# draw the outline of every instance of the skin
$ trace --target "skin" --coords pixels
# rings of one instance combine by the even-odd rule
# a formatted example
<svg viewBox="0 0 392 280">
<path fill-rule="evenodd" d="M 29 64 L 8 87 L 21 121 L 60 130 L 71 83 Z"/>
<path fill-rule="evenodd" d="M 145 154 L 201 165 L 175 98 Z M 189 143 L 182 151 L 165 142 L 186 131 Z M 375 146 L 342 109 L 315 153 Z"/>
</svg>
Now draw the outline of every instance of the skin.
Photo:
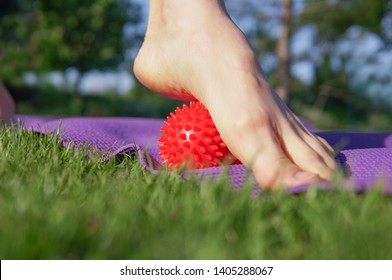
<svg viewBox="0 0 392 280">
<path fill-rule="evenodd" d="M 1 120 L 0 126 L 1 128 L 1 123 L 5 121 L 6 124 L 10 122 L 15 111 L 15 105 L 13 100 L 7 89 L 5 87 L 0 80 L 0 122 Z"/>
<path fill-rule="evenodd" d="M 326 141 L 308 131 L 273 90 L 257 62 L 255 54 L 244 35 L 232 21 L 227 12 L 223 1 L 215 0 L 150 0 L 150 12 L 148 26 L 144 42 L 139 52 L 134 65 L 134 72 L 139 81 L 152 90 L 167 97 L 185 100 L 199 100 L 207 107 L 224 141 L 234 155 L 251 170 L 261 187 L 272 189 L 331 179 L 336 168 L 333 150 Z"/>
</svg>

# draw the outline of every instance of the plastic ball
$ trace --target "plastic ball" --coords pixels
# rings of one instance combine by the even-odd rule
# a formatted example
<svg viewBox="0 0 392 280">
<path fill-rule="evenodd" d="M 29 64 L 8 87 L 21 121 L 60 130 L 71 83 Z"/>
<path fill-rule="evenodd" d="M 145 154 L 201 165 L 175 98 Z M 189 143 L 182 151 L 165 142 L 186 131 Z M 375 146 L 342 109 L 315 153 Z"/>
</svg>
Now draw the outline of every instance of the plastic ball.
<svg viewBox="0 0 392 280">
<path fill-rule="evenodd" d="M 191 169 L 211 167 L 222 165 L 235 164 L 241 163 L 231 153 L 222 139 L 214 124 L 208 111 L 204 105 L 199 102 L 191 102 L 189 106 L 184 104 L 182 108 L 177 107 L 175 111 L 168 116 L 160 131 L 163 135 L 159 137 L 159 155 L 164 164 L 170 168 L 182 168 Z"/>
</svg>

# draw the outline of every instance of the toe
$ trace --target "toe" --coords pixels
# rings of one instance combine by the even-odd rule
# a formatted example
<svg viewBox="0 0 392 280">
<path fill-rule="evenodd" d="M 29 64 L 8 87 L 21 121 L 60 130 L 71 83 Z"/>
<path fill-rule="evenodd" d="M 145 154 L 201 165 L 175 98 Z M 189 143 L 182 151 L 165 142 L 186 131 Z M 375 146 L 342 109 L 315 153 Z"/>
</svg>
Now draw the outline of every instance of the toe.
<svg viewBox="0 0 392 280">
<path fill-rule="evenodd" d="M 323 143 L 318 140 L 318 138 L 308 134 L 300 136 L 291 134 L 284 140 L 286 153 L 291 159 L 293 163 L 294 163 L 304 170 L 308 171 L 315 174 L 318 174 L 322 179 L 329 180 L 333 177 L 334 172 L 336 168 L 336 164 L 331 152 Z"/>
<path fill-rule="evenodd" d="M 282 155 L 278 158 L 267 156 L 259 155 L 252 166 L 252 170 L 257 181 L 260 186 L 265 189 L 272 189 L 272 190 L 300 185 L 305 183 L 309 183 L 313 182 L 320 181 L 320 177 L 313 173 L 304 170 L 299 167 L 291 162 L 286 156 Z"/>
</svg>

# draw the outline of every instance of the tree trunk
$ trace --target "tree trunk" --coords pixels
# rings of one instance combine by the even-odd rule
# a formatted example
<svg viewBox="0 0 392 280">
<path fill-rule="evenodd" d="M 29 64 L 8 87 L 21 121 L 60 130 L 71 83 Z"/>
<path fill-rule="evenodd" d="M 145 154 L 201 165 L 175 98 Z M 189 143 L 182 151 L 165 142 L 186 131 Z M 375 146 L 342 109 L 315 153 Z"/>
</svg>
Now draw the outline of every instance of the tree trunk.
<svg viewBox="0 0 392 280">
<path fill-rule="evenodd" d="M 281 26 L 280 31 L 280 35 L 278 39 L 276 52 L 278 61 L 277 64 L 278 85 L 276 89 L 277 94 L 285 101 L 287 101 L 290 90 L 291 77 L 290 72 L 290 37 L 291 29 L 292 7 L 292 0 L 282 0 Z"/>
</svg>

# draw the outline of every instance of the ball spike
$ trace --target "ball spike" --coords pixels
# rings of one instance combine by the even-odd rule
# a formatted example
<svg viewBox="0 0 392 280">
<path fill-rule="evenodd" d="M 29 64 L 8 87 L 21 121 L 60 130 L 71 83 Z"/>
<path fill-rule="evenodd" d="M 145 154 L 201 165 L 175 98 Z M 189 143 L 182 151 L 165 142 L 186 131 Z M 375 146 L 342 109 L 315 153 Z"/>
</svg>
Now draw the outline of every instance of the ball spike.
<svg viewBox="0 0 392 280">
<path fill-rule="evenodd" d="M 212 167 L 224 164 L 240 163 L 229 151 L 226 144 L 223 142 L 216 128 L 206 107 L 200 102 L 193 101 L 188 105 L 184 104 L 182 108 L 178 107 L 171 113 L 164 122 L 164 126 L 160 130 L 162 134 L 158 139 L 159 143 L 158 147 L 160 151 L 158 153 L 164 165 L 166 165 L 169 169 L 186 167 L 188 169 Z"/>
</svg>

